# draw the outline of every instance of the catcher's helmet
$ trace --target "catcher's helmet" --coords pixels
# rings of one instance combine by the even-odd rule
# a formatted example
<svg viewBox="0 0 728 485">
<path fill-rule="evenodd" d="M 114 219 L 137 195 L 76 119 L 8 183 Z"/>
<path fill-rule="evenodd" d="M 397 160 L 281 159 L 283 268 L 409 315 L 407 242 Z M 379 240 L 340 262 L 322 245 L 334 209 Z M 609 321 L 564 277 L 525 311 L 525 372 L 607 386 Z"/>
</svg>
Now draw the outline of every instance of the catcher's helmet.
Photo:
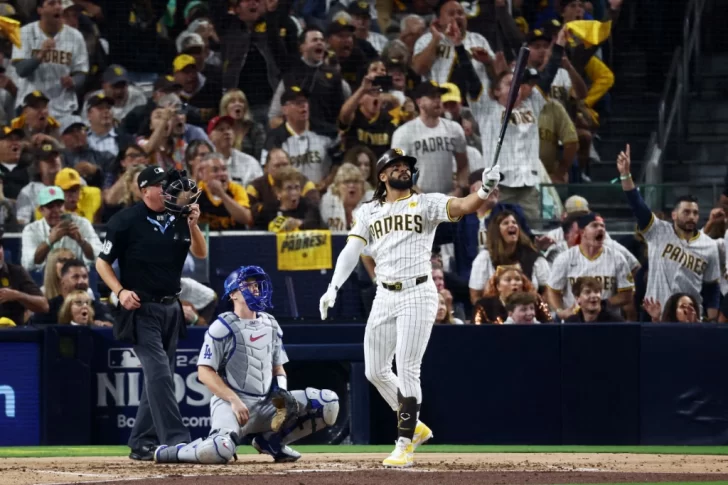
<svg viewBox="0 0 728 485">
<path fill-rule="evenodd" d="M 248 307 L 252 310 L 257 312 L 272 308 L 272 284 L 270 278 L 260 266 L 243 266 L 233 271 L 226 279 L 224 285 L 224 293 L 223 298 L 227 298 L 230 294 L 236 290 L 240 291 Z M 254 282 L 257 286 L 257 292 L 249 286 Z"/>
<path fill-rule="evenodd" d="M 378 160 L 376 166 L 377 177 L 388 165 L 398 161 L 403 161 L 409 164 L 413 179 L 417 171 L 415 167 L 417 160 L 416 158 L 405 154 L 404 150 L 397 148 L 393 148 L 386 151 Z"/>
<path fill-rule="evenodd" d="M 191 212 L 190 205 L 196 203 L 201 194 L 201 191 L 194 180 L 188 178 L 185 170 L 170 169 L 167 173 L 164 185 L 164 204 L 168 212 L 180 216 L 185 216 Z"/>
</svg>

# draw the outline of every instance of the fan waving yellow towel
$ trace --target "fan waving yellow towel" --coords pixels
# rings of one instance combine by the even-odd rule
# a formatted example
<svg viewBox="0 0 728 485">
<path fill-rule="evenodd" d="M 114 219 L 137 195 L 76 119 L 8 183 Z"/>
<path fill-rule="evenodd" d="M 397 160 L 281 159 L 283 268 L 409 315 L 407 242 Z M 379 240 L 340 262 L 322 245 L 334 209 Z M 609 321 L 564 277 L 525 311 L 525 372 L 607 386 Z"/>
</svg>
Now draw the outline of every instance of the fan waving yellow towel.
<svg viewBox="0 0 728 485">
<path fill-rule="evenodd" d="M 612 21 L 602 22 L 591 20 L 578 20 L 569 22 L 566 25 L 567 30 L 575 37 L 581 40 L 587 48 L 588 47 L 598 45 L 608 39 L 611 33 Z"/>
<path fill-rule="evenodd" d="M 6 36 L 16 47 L 21 48 L 22 46 L 20 31 L 20 23 L 16 20 L 6 17 L 0 16 L 0 32 L 3 32 Z"/>
</svg>

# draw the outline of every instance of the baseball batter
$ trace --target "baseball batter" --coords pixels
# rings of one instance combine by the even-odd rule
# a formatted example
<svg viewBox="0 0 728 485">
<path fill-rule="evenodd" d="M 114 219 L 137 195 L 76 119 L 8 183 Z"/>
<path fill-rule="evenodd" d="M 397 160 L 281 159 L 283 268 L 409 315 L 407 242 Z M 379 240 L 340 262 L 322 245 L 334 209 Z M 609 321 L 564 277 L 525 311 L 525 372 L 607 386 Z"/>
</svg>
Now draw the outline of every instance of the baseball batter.
<svg viewBox="0 0 728 485">
<path fill-rule="evenodd" d="M 41 20 L 26 25 L 20 29 L 22 46 L 13 48 L 12 59 L 18 74 L 25 81 L 18 84 L 16 108 L 21 105 L 26 95 L 36 90 L 41 92 L 50 99 L 49 108 L 51 115 L 60 120 L 70 115 L 78 109 L 78 101 L 75 88 L 85 83 L 85 75 L 89 69 L 88 53 L 83 35 L 76 29 L 64 24 L 62 19 L 63 9 L 62 0 L 39 0 L 37 9 Z"/>
<path fill-rule="evenodd" d="M 211 431 L 209 437 L 184 445 L 158 447 L 154 455 L 156 463 L 188 463 L 223 464 L 235 457 L 235 449 L 243 437 L 253 436 L 252 445 L 260 453 L 271 455 L 276 462 L 294 462 L 302 456 L 287 445 L 335 423 L 339 410 L 338 395 L 332 391 L 309 388 L 288 393 L 286 373 L 282 367 L 289 360 L 282 344 L 282 332 L 275 318 L 264 311 L 271 307 L 272 287 L 269 276 L 258 266 L 245 266 L 235 271 L 226 279 L 224 298 L 230 298 L 233 304 L 233 312 L 222 313 L 207 331 L 198 361 L 198 378 L 214 395 L 211 401 Z"/>
<path fill-rule="evenodd" d="M 387 151 L 377 162 L 376 171 L 379 181 L 372 201 L 362 205 L 354 214 L 355 221 L 345 247 L 338 257 L 331 283 L 320 301 L 321 318 L 325 320 L 329 308 L 334 306 L 337 293 L 357 265 L 360 254 L 367 244 L 376 265 L 377 292 L 365 331 L 364 344 L 366 376 L 396 413 L 398 422 L 398 438 L 395 449 L 383 464 L 390 467 L 408 467 L 414 464 L 413 455 L 415 448 L 434 436 L 432 431 L 418 419 L 422 397 L 420 382 L 421 364 L 438 308 L 438 294 L 431 276 L 431 252 L 436 228 L 441 222 L 456 221 L 466 214 L 475 212 L 486 200 L 493 206 L 496 198 L 491 196 L 501 177 L 497 166 L 483 173 L 483 188 L 463 198 L 455 198 L 436 193 L 416 194 L 412 192 L 413 180 L 417 173 L 415 165 L 418 160 L 397 147 Z M 397 376 L 392 369 L 392 361 L 396 354 Z"/>
<path fill-rule="evenodd" d="M 584 276 L 595 277 L 602 283 L 602 298 L 607 300 L 610 306 L 619 307 L 629 304 L 632 300 L 634 284 L 629 265 L 623 256 L 613 247 L 605 243 L 606 237 L 604 220 L 593 212 L 581 217 L 578 222 L 581 240 L 579 244 L 558 255 L 551 268 L 547 290 L 547 299 L 560 318 L 565 320 L 574 313 L 576 301 L 572 288 L 577 278 Z"/>
<path fill-rule="evenodd" d="M 694 296 L 707 310 L 708 320 L 717 321 L 720 296 L 719 280 L 721 273 L 717 246 L 713 240 L 697 228 L 699 216 L 699 208 L 696 197 L 690 196 L 682 196 L 678 198 L 672 212 L 672 223 L 656 218 L 636 189 L 630 172 L 631 162 L 629 144 L 626 149 L 618 155 L 617 162 L 622 187 L 629 203 L 637 219 L 638 226 L 648 245 L 649 277 L 645 296 L 663 303 L 674 293 L 683 292 Z M 701 288 L 705 298 L 701 298 Z"/>
<path fill-rule="evenodd" d="M 462 127 L 456 122 L 442 118 L 443 110 L 441 96 L 449 91 L 432 82 L 422 82 L 414 90 L 414 97 L 420 112 L 419 116 L 399 127 L 392 136 L 392 146 L 401 148 L 419 160 L 421 166 L 417 184 L 422 192 L 450 193 L 453 189 L 453 156 L 456 162 L 459 186 L 467 186 L 467 179 L 469 171 L 468 158 L 466 151 L 466 138 Z"/>
</svg>

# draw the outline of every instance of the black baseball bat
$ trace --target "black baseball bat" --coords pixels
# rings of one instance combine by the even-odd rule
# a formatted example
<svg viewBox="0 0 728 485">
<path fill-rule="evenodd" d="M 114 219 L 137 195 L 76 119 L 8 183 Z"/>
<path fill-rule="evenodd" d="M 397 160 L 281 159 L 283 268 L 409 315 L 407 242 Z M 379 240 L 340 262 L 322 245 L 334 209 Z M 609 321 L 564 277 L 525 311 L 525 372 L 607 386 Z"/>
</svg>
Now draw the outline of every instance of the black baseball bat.
<svg viewBox="0 0 728 485">
<path fill-rule="evenodd" d="M 513 74 L 504 115 L 502 121 L 501 128 L 493 161 L 491 166 L 497 165 L 500 151 L 501 149 L 511 113 L 518 97 L 520 86 L 522 82 L 530 52 L 530 50 L 525 45 L 520 48 Z"/>
</svg>

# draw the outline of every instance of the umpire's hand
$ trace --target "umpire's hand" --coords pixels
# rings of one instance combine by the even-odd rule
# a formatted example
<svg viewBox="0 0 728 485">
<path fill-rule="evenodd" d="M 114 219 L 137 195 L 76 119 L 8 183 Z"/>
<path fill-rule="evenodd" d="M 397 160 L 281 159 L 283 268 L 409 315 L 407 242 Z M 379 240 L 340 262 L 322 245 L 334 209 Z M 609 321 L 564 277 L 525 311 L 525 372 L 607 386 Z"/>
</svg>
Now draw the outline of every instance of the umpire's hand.
<svg viewBox="0 0 728 485">
<path fill-rule="evenodd" d="M 137 294 L 133 291 L 125 289 L 122 289 L 117 296 L 120 302 L 125 309 L 130 311 L 137 309 L 141 306 L 140 299 Z"/>
</svg>

